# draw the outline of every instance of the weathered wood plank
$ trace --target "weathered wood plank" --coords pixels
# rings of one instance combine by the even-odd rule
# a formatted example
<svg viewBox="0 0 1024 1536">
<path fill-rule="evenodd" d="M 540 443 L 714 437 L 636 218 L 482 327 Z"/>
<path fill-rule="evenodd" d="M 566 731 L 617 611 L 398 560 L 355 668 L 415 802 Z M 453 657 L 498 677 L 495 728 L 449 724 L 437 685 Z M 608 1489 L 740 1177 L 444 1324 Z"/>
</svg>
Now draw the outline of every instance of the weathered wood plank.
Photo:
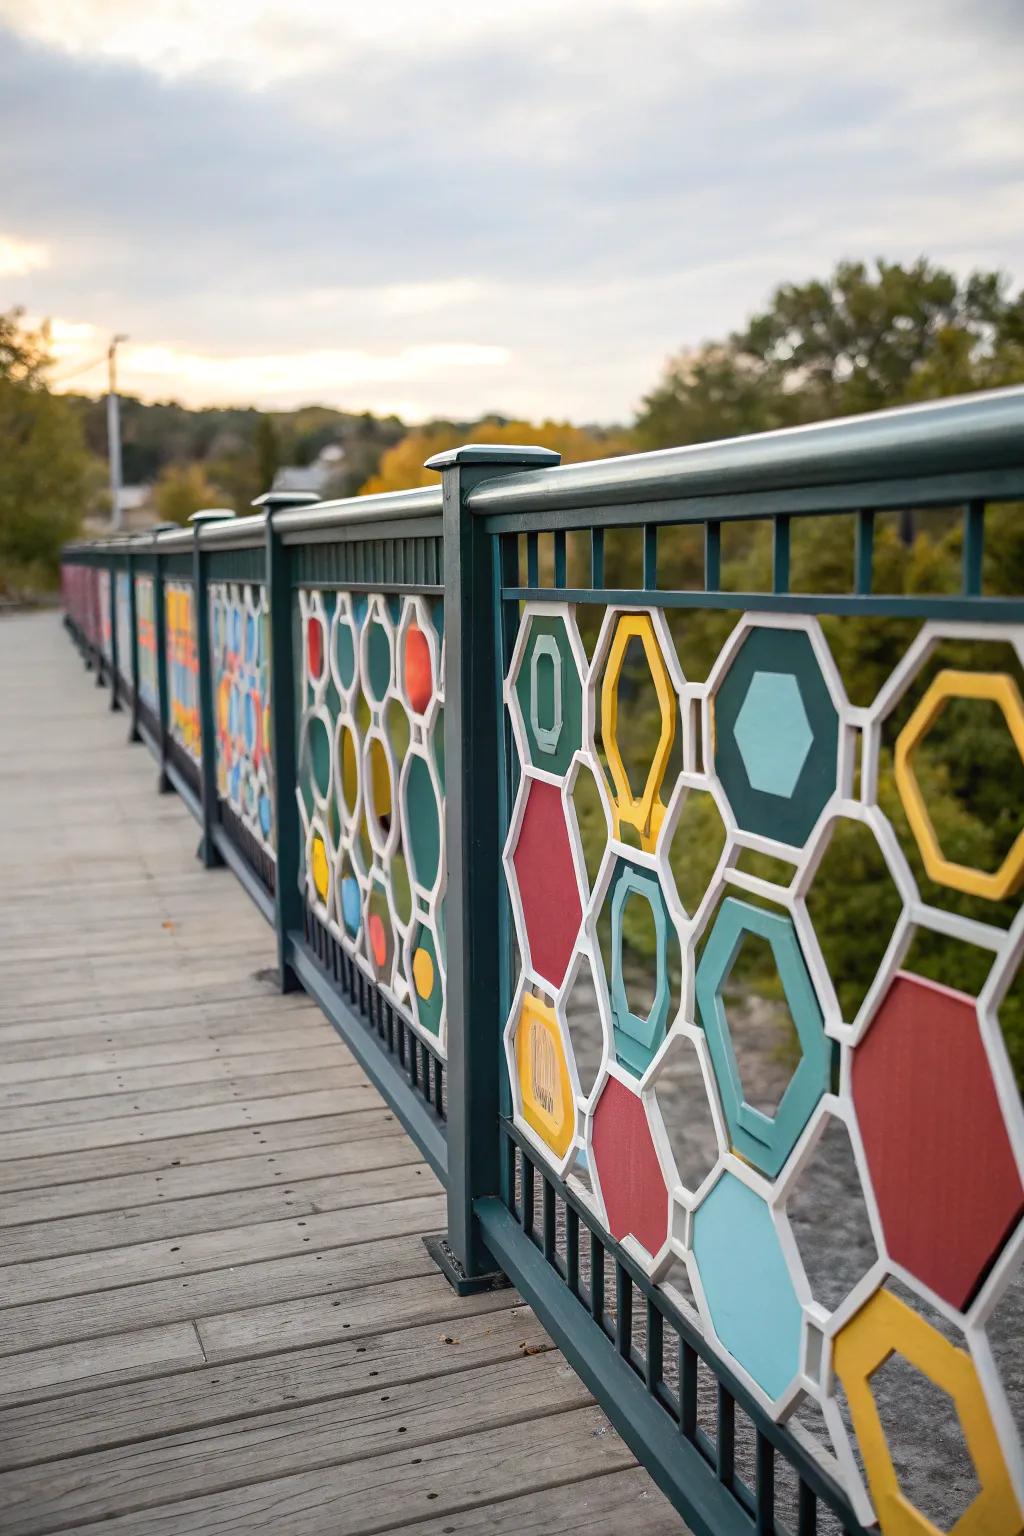
<svg viewBox="0 0 1024 1536">
<path fill-rule="evenodd" d="M 198 1069 L 201 1064 L 259 1061 L 259 1070 L 264 1070 L 264 1056 L 284 1061 L 307 1051 L 333 1051 L 335 1065 L 350 1058 L 350 1054 L 326 1021 L 319 1019 L 308 1025 L 279 1027 L 265 1033 L 253 1032 L 222 1037 L 181 1038 L 88 1052 L 69 1051 L 65 1046 L 57 1056 L 4 1059 L 2 1073 L 4 1097 L 31 1089 L 41 1101 L 62 1096 L 57 1087 L 69 1079 L 78 1095 L 94 1091 L 96 1081 L 120 1076 L 128 1086 L 139 1087 L 150 1085 L 131 1074 L 166 1069 L 165 1082 L 184 1080 L 176 1069 Z M 10 1102 L 31 1102 L 30 1098 L 20 1097 Z"/>
<path fill-rule="evenodd" d="M 90 1255 L 109 1248 L 233 1228 L 266 1221 L 294 1219 L 320 1213 L 395 1202 L 441 1192 L 441 1185 L 428 1167 L 421 1163 L 379 1168 L 347 1175 L 272 1182 L 256 1188 L 154 1203 L 61 1220 L 42 1221 L 12 1229 L 5 1234 L 2 1251 L 5 1264 L 12 1265 L 78 1254 Z"/>
<path fill-rule="evenodd" d="M 434 1266 L 418 1236 L 409 1234 L 355 1245 L 305 1252 L 292 1256 L 196 1273 L 186 1279 L 165 1276 L 146 1283 L 53 1300 L 27 1303 L 0 1315 L 0 1346 L 5 1338 L 14 1352 L 250 1307 L 255 1296 L 267 1304 L 300 1298 L 335 1296 L 353 1286 L 390 1282 L 434 1273 Z"/>
<path fill-rule="evenodd" d="M 226 1076 L 214 1069 L 179 1084 L 135 1089 L 120 1088 L 105 1094 L 75 1096 L 59 1100 L 57 1110 L 50 1101 L 10 1106 L 3 1108 L 4 1135 L 51 1126 L 57 1120 L 63 1128 L 117 1119 L 124 1115 L 147 1115 L 224 1103 L 232 1100 L 265 1099 L 283 1095 L 296 1095 L 314 1090 L 349 1089 L 365 1086 L 365 1078 L 356 1063 L 325 1057 L 320 1065 L 292 1061 L 291 1070 L 279 1069 L 265 1073 L 258 1067 L 248 1073 Z"/>
<path fill-rule="evenodd" d="M 413 1456 L 406 1447 L 341 1465 L 330 1465 L 290 1476 L 251 1483 L 220 1493 L 183 1499 L 104 1522 L 103 1530 L 113 1536 L 179 1536 L 184 1533 L 216 1531 L 218 1536 L 258 1536 L 285 1531 L 291 1536 L 371 1536 L 424 1518 L 483 1506 L 520 1494 L 525 1485 L 536 1491 L 635 1465 L 630 1455 L 597 1408 L 587 1407 L 516 1421 L 462 1435 L 454 1434 L 417 1447 Z"/>
<path fill-rule="evenodd" d="M 112 1510 L 143 1511 L 189 1495 L 217 1496 L 232 1489 L 248 1489 L 256 1480 L 281 1479 L 319 1467 L 335 1470 L 351 1465 L 359 1478 L 359 1463 L 374 1462 L 398 1443 L 408 1459 L 464 1422 L 485 1428 L 561 1416 L 590 1402 L 585 1387 L 558 1356 L 547 1352 L 508 1359 L 509 1337 L 485 1364 L 422 1381 L 390 1384 L 383 1376 L 369 1388 L 266 1414 L 253 1414 L 229 1424 L 175 1434 L 0 1476 L 5 1536 L 37 1536 L 57 1525 L 101 1519 Z M 375 1521 L 377 1501 L 388 1497 L 382 1485 L 363 1517 Z"/>
<path fill-rule="evenodd" d="M 43 1224 L 102 1213 L 117 1215 L 126 1209 L 183 1202 L 203 1196 L 245 1191 L 302 1180 L 361 1173 L 419 1163 L 421 1156 L 396 1122 L 382 1123 L 368 1136 L 269 1154 L 248 1144 L 249 1155 L 165 1169 L 161 1172 L 144 1172 L 0 1194 L 0 1226 L 11 1235 L 18 1226 Z"/>
<path fill-rule="evenodd" d="M 151 1377 L 167 1371 L 205 1364 L 205 1356 L 195 1327 L 190 1321 L 148 1328 L 68 1345 L 58 1345 L 5 1357 L 0 1375 L 0 1405 L 55 1395 L 64 1396 L 76 1386 L 112 1380 L 123 1382 L 139 1376 Z"/>
<path fill-rule="evenodd" d="M 273 1124 L 264 1119 L 241 1127 L 177 1136 L 172 1133 L 165 1138 L 69 1153 L 49 1153 L 0 1163 L 0 1191 L 19 1191 L 145 1171 L 185 1167 L 219 1159 L 231 1159 L 366 1137 L 373 1137 L 396 1123 L 391 1112 L 379 1107 L 343 1116 L 337 1113 L 295 1117 Z"/>
<path fill-rule="evenodd" d="M 0 1408 L 0 1467 L 13 1468 L 231 1420 L 253 1411 L 268 1411 L 368 1387 L 374 1380 L 369 1371 L 387 1371 L 387 1380 L 415 1380 L 434 1375 L 437 1351 L 455 1357 L 454 1369 L 477 1362 L 474 1352 L 494 1335 L 494 1317 L 509 1318 L 516 1349 L 542 1347 L 546 1340 L 535 1318 L 510 1289 L 459 1299 L 436 1270 L 421 1277 L 347 1291 L 328 1303 L 333 1321 L 331 1332 L 313 1333 L 315 1347 L 275 1349 L 271 1332 L 259 1336 L 260 1350 L 234 1362 L 213 1358 L 208 1365 L 114 1388 L 91 1385 L 89 1390 L 68 1391 L 60 1397 Z M 106 1347 L 110 1339 L 66 1347 L 69 1358 Z M 11 1357 L 11 1366 L 46 1352 Z M 429 1345 L 429 1365 L 424 1364 L 423 1349 Z"/>
<path fill-rule="evenodd" d="M 418 1233 L 437 1229 L 445 1221 L 445 1200 L 436 1194 L 382 1204 L 267 1221 L 187 1235 L 173 1241 L 163 1239 L 66 1257 L 0 1266 L 0 1291 L 5 1311 L 22 1304 L 142 1284 L 164 1275 L 192 1276 L 205 1270 L 252 1264 L 258 1261 L 301 1253 L 305 1247 L 318 1252 L 402 1233 Z"/>
<path fill-rule="evenodd" d="M 62 1152 L 79 1152 L 177 1136 L 187 1136 L 213 1130 L 230 1129 L 299 1118 L 312 1118 L 370 1109 L 380 1103 L 379 1097 L 368 1082 L 332 1091 L 313 1091 L 207 1105 L 198 1108 L 186 1107 L 161 1113 L 123 1116 L 107 1121 L 92 1121 L 76 1126 L 52 1125 L 39 1129 L 12 1132 L 0 1138 L 0 1162 Z"/>
<path fill-rule="evenodd" d="M 403 1536 L 494 1536 L 494 1532 L 507 1532 L 522 1536 L 567 1536 L 571 1533 L 584 1533 L 588 1536 L 621 1536 L 642 1531 L 643 1536 L 678 1536 L 686 1529 L 676 1513 L 642 1468 L 611 1472 L 532 1492 L 498 1502 L 494 1501 L 400 1526 Z"/>
</svg>

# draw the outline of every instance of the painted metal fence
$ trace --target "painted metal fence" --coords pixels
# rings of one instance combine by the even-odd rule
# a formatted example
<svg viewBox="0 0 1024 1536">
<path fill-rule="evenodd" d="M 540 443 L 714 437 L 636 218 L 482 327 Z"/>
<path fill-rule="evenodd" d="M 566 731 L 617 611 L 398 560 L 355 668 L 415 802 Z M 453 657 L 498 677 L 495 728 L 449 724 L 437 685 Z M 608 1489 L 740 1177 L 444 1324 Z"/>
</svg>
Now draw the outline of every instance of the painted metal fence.
<svg viewBox="0 0 1024 1536">
<path fill-rule="evenodd" d="M 255 517 L 67 549 L 64 564 L 67 623 L 75 638 L 202 827 L 201 857 L 229 863 L 275 929 L 282 989 L 304 986 L 339 1030 L 448 1187 L 449 1225 L 430 1250 L 460 1292 L 512 1279 L 695 1532 L 849 1530 L 1013 1536 L 1022 1528 L 1021 1378 L 1024 1128 L 1011 1017 L 1024 942 L 1022 805 L 1024 600 L 1014 586 L 1016 501 L 1024 501 L 1024 390 L 793 431 L 564 469 L 547 450 L 470 446 L 436 458 L 439 488 L 311 506 L 268 494 Z M 907 1466 L 932 1454 L 933 1429 L 893 1366 L 945 1394 L 971 1483 L 926 1508 Z M 991 838 L 973 852 L 955 813 L 941 744 L 972 742 L 968 777 L 988 805 Z M 758 1010 L 749 999 L 754 960 L 771 980 Z M 856 926 L 830 918 L 838 876 Z"/>
</svg>

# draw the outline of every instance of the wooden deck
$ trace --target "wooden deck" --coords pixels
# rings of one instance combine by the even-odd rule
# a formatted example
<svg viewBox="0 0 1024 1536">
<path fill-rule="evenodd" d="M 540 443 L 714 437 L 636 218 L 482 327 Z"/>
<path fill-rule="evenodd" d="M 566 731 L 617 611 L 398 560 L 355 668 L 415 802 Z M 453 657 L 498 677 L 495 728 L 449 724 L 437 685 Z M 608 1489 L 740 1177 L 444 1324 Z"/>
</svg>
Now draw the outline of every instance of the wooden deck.
<svg viewBox="0 0 1024 1536">
<path fill-rule="evenodd" d="M 195 1533 L 492 1532 L 679 1532 L 681 1524 L 512 1291 L 459 1301 L 430 1262 L 420 1238 L 444 1226 L 440 1186 L 315 1006 L 274 991 L 270 932 L 228 871 L 203 872 L 195 857 L 197 829 L 176 796 L 155 794 L 155 768 L 145 748 L 125 746 L 126 716 L 110 712 L 52 613 L 0 620 L 0 1528 L 6 1536 L 100 1528 L 111 1536 Z"/>
</svg>

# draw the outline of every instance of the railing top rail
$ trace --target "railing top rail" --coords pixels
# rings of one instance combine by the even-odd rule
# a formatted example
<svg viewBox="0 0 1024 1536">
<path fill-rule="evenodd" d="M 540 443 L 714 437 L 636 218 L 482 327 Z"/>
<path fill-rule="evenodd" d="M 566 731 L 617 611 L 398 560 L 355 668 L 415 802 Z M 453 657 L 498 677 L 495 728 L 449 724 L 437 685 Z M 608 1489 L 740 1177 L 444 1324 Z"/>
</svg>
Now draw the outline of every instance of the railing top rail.
<svg viewBox="0 0 1024 1536">
<path fill-rule="evenodd" d="M 440 484 L 408 490 L 345 498 L 287 510 L 274 515 L 274 528 L 283 534 L 293 535 L 302 532 L 313 533 L 336 526 L 353 524 L 385 522 L 440 514 L 442 509 L 442 494 Z"/>
<path fill-rule="evenodd" d="M 573 465 L 539 469 L 488 479 L 469 492 L 468 505 L 476 514 L 529 513 L 675 499 L 904 479 L 915 476 L 937 476 L 1003 468 L 1024 468 L 1024 387 L 1016 387 L 765 433 Z"/>
</svg>

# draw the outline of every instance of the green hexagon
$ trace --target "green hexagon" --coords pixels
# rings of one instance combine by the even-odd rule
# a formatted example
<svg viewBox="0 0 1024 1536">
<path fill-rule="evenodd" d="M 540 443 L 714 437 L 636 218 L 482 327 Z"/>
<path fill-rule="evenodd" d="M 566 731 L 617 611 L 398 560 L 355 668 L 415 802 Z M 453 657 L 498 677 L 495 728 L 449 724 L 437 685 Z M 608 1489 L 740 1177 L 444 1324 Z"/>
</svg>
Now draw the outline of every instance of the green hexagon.
<svg viewBox="0 0 1024 1536">
<path fill-rule="evenodd" d="M 798 847 L 803 845 L 837 786 L 839 716 L 806 631 L 760 627 L 749 630 L 714 696 L 714 766 L 741 829 Z"/>
<path fill-rule="evenodd" d="M 532 766 L 560 775 L 566 773 L 574 754 L 582 745 L 582 683 L 562 615 L 532 615 L 529 619 L 529 631 L 515 680 L 515 692 L 522 720 L 528 760 Z"/>
</svg>

